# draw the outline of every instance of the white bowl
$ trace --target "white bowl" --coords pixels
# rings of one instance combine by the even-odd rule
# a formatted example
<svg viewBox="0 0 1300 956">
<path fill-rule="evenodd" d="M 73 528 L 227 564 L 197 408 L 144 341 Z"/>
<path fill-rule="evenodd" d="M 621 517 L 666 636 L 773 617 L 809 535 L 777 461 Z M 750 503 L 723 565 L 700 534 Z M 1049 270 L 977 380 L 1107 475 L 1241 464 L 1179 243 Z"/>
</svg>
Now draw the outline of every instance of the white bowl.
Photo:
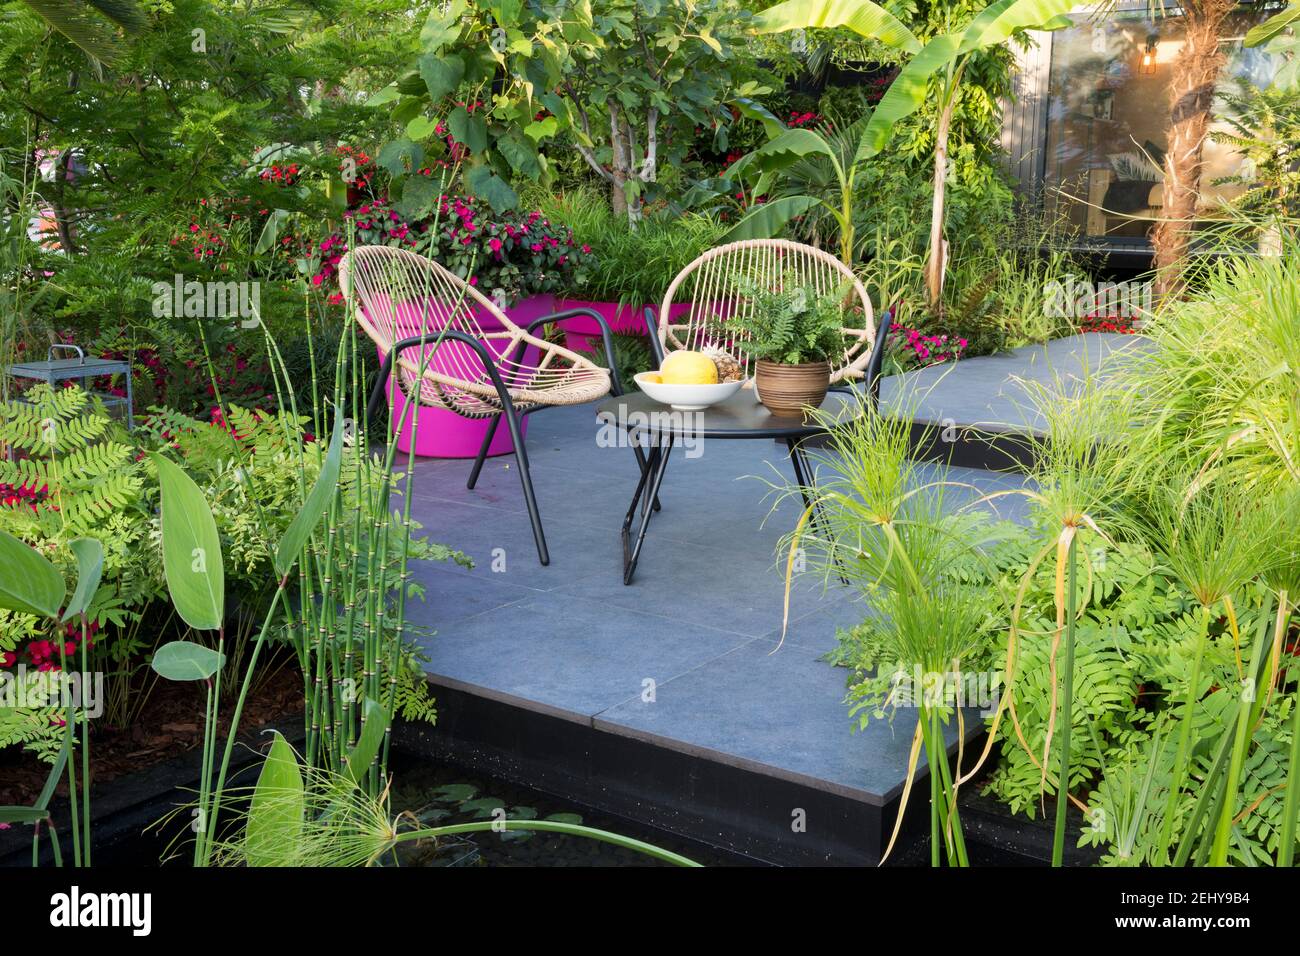
<svg viewBox="0 0 1300 956">
<path fill-rule="evenodd" d="M 658 383 L 646 380 L 648 376 L 659 373 L 653 372 L 642 372 L 634 376 L 637 385 L 653 400 L 670 405 L 673 409 L 685 411 L 694 411 L 703 409 L 726 400 L 736 393 L 744 383 L 740 381 L 699 385 Z"/>
</svg>

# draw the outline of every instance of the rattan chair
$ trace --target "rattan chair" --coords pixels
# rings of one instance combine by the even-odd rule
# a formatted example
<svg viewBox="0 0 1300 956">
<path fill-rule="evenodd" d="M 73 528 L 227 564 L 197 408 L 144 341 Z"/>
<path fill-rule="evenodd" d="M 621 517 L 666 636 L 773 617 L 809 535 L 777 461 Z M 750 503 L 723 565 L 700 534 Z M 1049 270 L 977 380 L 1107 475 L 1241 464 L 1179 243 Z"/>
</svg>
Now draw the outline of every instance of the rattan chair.
<svg viewBox="0 0 1300 956">
<path fill-rule="evenodd" d="M 522 417 L 546 407 L 587 403 L 622 391 L 613 359 L 613 344 L 609 326 L 600 315 L 588 309 L 572 309 L 537 319 L 523 329 L 468 283 L 434 261 L 405 250 L 384 246 L 365 246 L 347 252 L 339 266 L 341 289 L 354 306 L 356 322 L 378 346 L 384 362 L 366 413 L 371 421 L 379 411 L 390 375 L 414 404 L 447 409 L 468 418 L 491 420 L 466 486 L 473 489 L 500 421 L 505 418 L 514 446 L 525 498 L 541 565 L 550 563 L 520 426 Z M 534 334 L 545 325 L 580 315 L 595 320 L 601 329 L 609 370 L 600 367 L 586 357 Z M 486 331 L 481 321 L 490 318 L 498 327 Z M 644 468 L 643 453 L 637 447 L 637 456 Z"/>
<path fill-rule="evenodd" d="M 820 294 L 842 294 L 850 321 L 843 329 L 846 350 L 832 361 L 831 389 L 853 391 L 856 383 L 865 381 L 865 399 L 873 413 L 879 409 L 879 391 L 886 341 L 892 327 L 893 311 L 885 311 L 877 328 L 869 295 L 858 277 L 835 256 L 811 246 L 787 240 L 741 240 L 708 250 L 685 267 L 670 283 L 656 317 L 653 307 L 645 309 L 646 324 L 658 363 L 662 364 L 666 351 L 682 349 L 700 350 L 717 345 L 738 359 L 743 376 L 752 380 L 755 359 L 744 350 L 744 336 L 727 334 L 726 321 L 753 306 L 740 287 L 741 280 L 757 281 L 768 288 L 790 283 L 812 287 Z M 800 486 L 807 486 L 812 466 L 795 442 L 787 443 Z M 662 509 L 657 490 L 651 504 L 654 511 Z M 687 308 L 674 314 L 673 305 L 680 300 Z M 631 578 L 625 568 L 625 581 Z"/>
<path fill-rule="evenodd" d="M 737 287 L 742 280 L 756 280 L 765 285 L 788 284 L 811 286 L 820 294 L 842 293 L 851 322 L 844 327 L 845 352 L 832 360 L 831 386 L 866 378 L 874 399 L 884 350 L 872 348 L 876 338 L 872 306 L 865 288 L 850 268 L 824 250 L 788 240 L 741 240 L 708 250 L 684 268 L 669 285 L 654 325 L 647 316 L 660 361 L 666 350 L 686 349 L 699 350 L 711 346 L 722 346 L 737 358 L 746 377 L 753 376 L 754 359 L 745 353 L 743 338 L 722 335 L 727 341 L 719 341 L 719 328 L 725 330 L 726 320 L 753 306 Z M 691 303 L 685 313 L 674 315 L 671 307 L 678 300 Z"/>
</svg>

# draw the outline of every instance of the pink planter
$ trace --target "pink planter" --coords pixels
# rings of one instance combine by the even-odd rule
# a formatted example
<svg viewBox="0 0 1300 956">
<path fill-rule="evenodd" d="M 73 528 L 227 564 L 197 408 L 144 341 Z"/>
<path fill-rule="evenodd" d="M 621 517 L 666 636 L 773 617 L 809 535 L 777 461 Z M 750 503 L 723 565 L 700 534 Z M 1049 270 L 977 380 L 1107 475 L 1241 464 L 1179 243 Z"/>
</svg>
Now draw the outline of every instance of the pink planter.
<svg viewBox="0 0 1300 956">
<path fill-rule="evenodd" d="M 612 332 L 642 335 L 647 335 L 645 316 L 646 305 L 622 305 L 612 302 L 559 299 L 556 303 L 556 312 L 577 308 L 591 309 L 601 315 L 610 324 Z M 600 329 L 594 321 L 586 317 L 576 317 L 559 323 L 566 333 L 566 347 L 576 350 L 592 351 L 601 349 Z M 688 311 L 691 303 L 676 303 L 670 307 L 670 315 L 675 317 Z M 654 303 L 652 307 L 657 311 L 660 303 Z"/>
<path fill-rule="evenodd" d="M 399 434 L 397 428 L 408 402 L 391 375 L 388 385 L 389 400 L 393 403 L 392 419 L 399 450 L 410 453 L 412 433 L 415 433 L 415 454 L 424 457 L 447 458 L 476 458 L 491 419 L 469 419 L 443 408 L 418 407 L 418 430 L 413 408 Z M 478 370 L 482 364 L 463 343 L 447 342 L 438 347 L 429 366 L 455 375 L 457 368 Z M 513 323 L 525 328 L 530 322 L 559 310 L 552 295 L 539 295 L 523 299 L 505 311 Z M 489 448 L 489 457 L 511 453 L 515 450 L 508 428 L 503 421 L 498 427 Z M 477 318 L 484 332 L 498 331 L 501 325 L 486 314 Z M 506 340 L 486 340 L 483 344 L 498 354 L 507 344 Z M 536 363 L 536 350 L 529 348 L 523 359 L 525 364 Z M 412 320 L 409 335 L 419 334 L 417 323 Z M 527 418 L 521 422 L 521 433 L 526 435 Z M 414 358 L 414 349 L 406 357 Z"/>
</svg>

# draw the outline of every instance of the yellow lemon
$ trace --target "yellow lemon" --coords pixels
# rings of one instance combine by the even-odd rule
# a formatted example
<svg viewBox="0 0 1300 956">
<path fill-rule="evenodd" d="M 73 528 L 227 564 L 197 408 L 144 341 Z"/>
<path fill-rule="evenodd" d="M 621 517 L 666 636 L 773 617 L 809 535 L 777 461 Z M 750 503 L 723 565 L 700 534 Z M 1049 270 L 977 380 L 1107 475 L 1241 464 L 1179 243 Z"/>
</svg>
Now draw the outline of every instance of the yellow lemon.
<svg viewBox="0 0 1300 956">
<path fill-rule="evenodd" d="M 648 373 L 644 376 L 644 380 L 653 384 L 661 384 L 663 380 L 661 375 L 657 373 Z"/>
<path fill-rule="evenodd" d="M 718 371 L 715 362 L 703 353 L 686 350 L 681 350 L 669 354 L 663 361 L 660 372 L 662 383 L 667 384 L 699 385 L 706 384 L 716 384 L 718 380 Z"/>
</svg>

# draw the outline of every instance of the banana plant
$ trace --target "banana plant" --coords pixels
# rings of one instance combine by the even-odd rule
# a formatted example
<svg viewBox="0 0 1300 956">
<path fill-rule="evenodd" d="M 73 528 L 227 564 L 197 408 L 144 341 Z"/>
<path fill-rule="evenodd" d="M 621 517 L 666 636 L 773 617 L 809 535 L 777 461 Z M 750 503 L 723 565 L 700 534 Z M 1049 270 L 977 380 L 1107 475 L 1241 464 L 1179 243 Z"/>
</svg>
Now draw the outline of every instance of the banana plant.
<svg viewBox="0 0 1300 956">
<path fill-rule="evenodd" d="M 769 194 L 775 186 L 780 195 L 758 205 L 723 238 L 725 242 L 773 237 L 794 218 L 817 213 L 829 216 L 838 227 L 840 259 L 847 265 L 852 266 L 855 242 L 852 201 L 857 164 L 853 161 L 866 117 L 839 131 L 820 131 L 808 128 L 786 128 L 774 115 L 753 101 L 742 99 L 732 103 L 743 116 L 761 121 L 771 137 L 766 144 L 738 160 L 728 172 L 727 178 L 743 182 L 747 173 L 759 173 L 750 192 L 753 197 Z"/>
<path fill-rule="evenodd" d="M 852 226 L 849 217 L 855 167 L 882 153 L 898 124 L 923 106 L 932 88 L 936 89 L 938 112 L 934 153 L 934 194 L 926 274 L 927 296 L 932 309 L 941 302 L 947 251 L 945 231 L 949 133 L 963 76 L 972 59 L 983 51 L 1024 34 L 1026 30 L 1056 30 L 1072 25 L 1066 14 L 1076 5 L 1075 0 L 994 0 L 966 25 L 923 41 L 892 13 L 871 0 L 788 0 L 763 11 L 754 22 L 759 33 L 778 33 L 815 28 L 845 27 L 866 38 L 873 39 L 910 56 L 862 128 L 855 153 L 845 162 L 835 155 L 822 136 L 807 130 L 774 130 L 766 123 L 769 140 L 740 171 L 755 163 L 764 175 L 772 175 L 805 157 L 819 154 L 833 158 L 841 188 L 840 206 L 835 216 L 841 223 L 841 257 L 850 265 L 852 253 Z M 729 239 L 771 237 L 791 219 L 822 202 L 814 197 L 794 196 L 758 208 L 732 229 Z"/>
</svg>

